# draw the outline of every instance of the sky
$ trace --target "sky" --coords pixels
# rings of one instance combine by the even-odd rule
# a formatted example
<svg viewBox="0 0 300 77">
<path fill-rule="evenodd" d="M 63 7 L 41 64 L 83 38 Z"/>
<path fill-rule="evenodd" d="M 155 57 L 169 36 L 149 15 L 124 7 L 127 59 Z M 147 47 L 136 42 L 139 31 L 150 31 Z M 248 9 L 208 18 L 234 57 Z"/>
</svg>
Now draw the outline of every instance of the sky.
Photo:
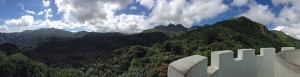
<svg viewBox="0 0 300 77">
<path fill-rule="evenodd" d="M 245 16 L 252 20 L 265 25 L 271 30 L 276 30 L 281 31 L 295 38 L 300 39 L 300 8 L 300 0 L 0 0 L 0 32 L 6 33 L 15 32 L 20 32 L 26 30 L 33 30 L 43 28 L 55 28 L 75 32 L 79 31 L 100 32 L 119 32 L 131 34 L 140 32 L 146 29 L 149 29 L 159 25 L 166 25 L 170 23 L 177 24 L 181 24 L 186 27 L 197 26 L 201 26 L 205 24 L 211 24 L 234 17 Z"/>
</svg>

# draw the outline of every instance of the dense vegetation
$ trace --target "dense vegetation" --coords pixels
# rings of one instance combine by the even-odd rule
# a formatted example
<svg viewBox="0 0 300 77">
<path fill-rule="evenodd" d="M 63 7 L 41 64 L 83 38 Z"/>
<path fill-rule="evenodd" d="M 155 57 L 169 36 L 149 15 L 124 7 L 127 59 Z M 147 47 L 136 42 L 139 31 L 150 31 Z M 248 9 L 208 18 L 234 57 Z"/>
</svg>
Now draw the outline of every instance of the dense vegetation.
<svg viewBox="0 0 300 77">
<path fill-rule="evenodd" d="M 47 42 L 43 44 L 38 47 L 34 51 L 27 53 L 29 55 L 36 59 L 45 63 L 53 66 L 64 67 L 68 66 L 69 67 L 76 67 L 76 68 L 89 66 L 90 64 L 91 63 L 104 61 L 111 57 L 109 56 L 113 56 L 115 55 L 111 52 L 115 49 L 135 45 L 139 45 L 148 46 L 153 44 L 156 43 L 162 42 L 170 38 L 165 35 L 166 34 L 155 32 L 151 33 L 142 33 L 138 34 L 126 35 L 119 33 L 91 33 L 81 38 L 74 38 L 66 40 L 58 40 L 50 42 Z"/>
<path fill-rule="evenodd" d="M 73 33 L 68 31 L 57 29 L 52 28 L 48 28 L 48 29 L 28 30 L 23 32 L 11 33 L 0 33 L 0 43 L 11 43 L 17 45 L 22 51 L 23 52 L 31 51 L 33 50 L 40 45 L 44 43 L 54 39 L 55 38 L 65 39 L 66 38 L 79 38 L 84 36 L 89 33 L 87 32 L 82 31 L 84 32 Z"/>
<path fill-rule="evenodd" d="M 162 25 L 154 27 L 153 29 L 144 30 L 142 33 L 146 33 L 157 32 L 161 32 L 167 35 L 172 38 L 173 37 L 181 35 L 187 32 L 188 30 L 188 28 L 185 28 L 183 25 L 179 24 L 175 25 L 170 23 L 169 25 L 165 26 Z"/>
<path fill-rule="evenodd" d="M 153 45 L 149 47 L 137 46 L 133 46 L 115 50 L 116 56 L 110 60 L 105 63 L 110 65 L 104 65 L 101 67 L 109 67 L 105 70 L 110 70 L 115 73 L 108 72 L 101 70 L 101 74 L 112 75 L 119 75 L 133 77 L 137 76 L 141 77 L 146 76 L 166 76 L 167 72 L 167 65 L 173 61 L 191 55 L 197 54 L 199 55 L 210 56 L 210 52 L 220 50 L 232 50 L 236 51 L 237 49 L 248 48 L 252 48 L 258 50 L 263 47 L 274 47 L 278 49 L 283 46 L 294 46 L 299 47 L 299 40 L 294 39 L 289 36 L 277 31 L 270 31 L 264 26 L 258 23 L 252 21 L 247 18 L 243 17 L 235 18 L 228 20 L 222 21 L 212 25 L 207 25 L 187 32 L 177 37 L 172 38 L 163 43 L 158 43 Z"/>
<path fill-rule="evenodd" d="M 20 51 L 15 49 L 20 49 L 15 46 L 11 44 L 1 44 L 0 53 L 0 76 L 3 77 L 73 77 L 86 76 L 90 76 L 92 75 L 88 75 L 77 69 L 71 68 L 60 68 L 50 67 L 42 63 L 31 59 L 20 53 L 17 52 Z M 12 53 L 13 52 L 15 53 Z"/>
<path fill-rule="evenodd" d="M 113 77 L 117 76 L 126 77 L 163 77 L 167 75 L 167 66 L 171 62 L 184 57 L 197 54 L 199 55 L 210 56 L 210 52 L 218 50 L 234 50 L 242 48 L 251 48 L 259 50 L 262 47 L 273 47 L 277 48 L 285 46 L 292 46 L 299 47 L 300 41 L 293 38 L 279 31 L 275 31 L 269 30 L 261 24 L 252 21 L 245 17 L 239 17 L 223 21 L 210 25 L 199 27 L 186 28 L 181 25 L 176 25 L 170 24 L 167 26 L 158 26 L 152 29 L 146 30 L 141 33 L 128 35 L 119 33 L 101 33 L 85 32 L 80 34 L 76 33 L 67 34 L 69 37 L 63 37 L 54 34 L 54 36 L 39 40 L 37 44 L 26 52 L 22 52 L 24 48 L 18 49 L 18 43 L 12 42 L 7 42 L 12 44 L 0 45 L 0 50 L 5 52 L 0 52 L 0 68 L 2 69 L 0 72 L 0 76 L 49 76 L 53 74 L 56 77 L 62 77 L 65 72 L 67 76 L 96 76 Z M 25 44 L 19 44 L 23 47 L 29 47 Z M 2 40 L 8 40 L 0 36 Z M 6 36 L 11 34 L 1 34 Z M 4 43 L 8 41 L 0 41 Z"/>
</svg>

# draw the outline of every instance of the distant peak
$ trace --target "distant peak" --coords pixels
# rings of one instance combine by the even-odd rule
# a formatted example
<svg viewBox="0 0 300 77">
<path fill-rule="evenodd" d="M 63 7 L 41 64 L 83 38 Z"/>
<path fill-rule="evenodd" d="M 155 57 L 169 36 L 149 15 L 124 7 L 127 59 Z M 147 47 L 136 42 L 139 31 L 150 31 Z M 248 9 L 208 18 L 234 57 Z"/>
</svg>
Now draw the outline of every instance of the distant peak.
<svg viewBox="0 0 300 77">
<path fill-rule="evenodd" d="M 252 20 L 244 16 L 240 16 L 240 17 L 231 18 L 230 20 L 237 20 L 248 21 L 252 21 Z"/>
<path fill-rule="evenodd" d="M 217 24 L 222 25 L 227 27 L 232 28 L 235 30 L 240 30 L 238 31 L 242 30 L 247 31 L 250 33 L 254 31 L 261 32 L 264 34 L 268 33 L 268 31 L 267 27 L 262 24 L 259 23 L 251 20 L 252 19 L 250 19 L 246 17 L 242 16 L 240 17 L 232 18 L 228 20 L 226 20 L 216 23 Z"/>
<path fill-rule="evenodd" d="M 181 24 L 176 24 L 176 25 L 171 23 L 166 27 L 171 27 L 182 28 L 186 28 Z"/>
<path fill-rule="evenodd" d="M 236 18 L 243 19 L 248 19 L 248 18 L 244 16 L 241 16 Z"/>
<path fill-rule="evenodd" d="M 170 22 L 168 26 L 173 26 L 175 25 L 171 23 Z"/>
<path fill-rule="evenodd" d="M 176 25 L 171 23 L 170 24 L 166 26 L 162 25 L 160 25 L 153 28 L 155 29 L 159 29 L 172 28 L 178 28 L 187 29 L 181 24 L 176 24 Z"/>
</svg>

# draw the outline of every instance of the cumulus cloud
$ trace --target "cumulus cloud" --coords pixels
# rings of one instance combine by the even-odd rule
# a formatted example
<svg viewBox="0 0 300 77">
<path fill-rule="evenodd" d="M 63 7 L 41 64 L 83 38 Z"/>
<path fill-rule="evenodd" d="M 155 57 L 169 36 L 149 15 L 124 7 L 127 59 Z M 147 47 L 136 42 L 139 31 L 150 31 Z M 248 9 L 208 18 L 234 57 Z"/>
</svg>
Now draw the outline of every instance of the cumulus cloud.
<svg viewBox="0 0 300 77">
<path fill-rule="evenodd" d="M 225 12 L 229 9 L 228 5 L 223 2 L 223 0 L 135 0 L 137 2 L 141 5 L 147 7 L 150 11 L 150 15 L 146 16 L 144 11 L 144 14 L 137 15 L 121 14 L 116 15 L 115 12 L 124 9 L 129 4 L 134 1 L 134 0 L 92 0 L 88 1 L 80 0 L 54 0 L 57 7 L 57 13 L 63 16 L 61 20 L 49 20 L 49 18 L 53 17 L 52 12 L 56 10 L 49 8 L 50 4 L 50 0 L 43 0 L 43 6 L 46 7 L 43 11 L 40 11 L 34 14 L 41 15 L 45 15 L 45 19 L 39 20 L 34 20 L 33 16 L 27 15 L 23 16 L 17 19 L 12 19 L 5 21 L 4 25 L 8 26 L 7 29 L 14 30 L 9 26 L 23 26 L 27 28 L 22 28 L 22 30 L 29 29 L 46 28 L 51 27 L 60 29 L 69 28 L 82 28 L 83 30 L 101 32 L 116 32 L 133 33 L 140 32 L 143 30 L 148 29 L 154 26 L 161 25 L 166 25 L 170 23 L 178 24 L 182 24 L 187 27 L 189 27 L 193 24 L 198 23 L 204 20 L 208 19 L 213 18 Z M 137 7 L 135 6 L 129 9 L 136 9 Z M 32 17 L 32 19 L 29 18 Z"/>
<path fill-rule="evenodd" d="M 275 26 L 274 30 L 277 30 L 282 31 L 291 36 L 297 39 L 300 39 L 300 9 L 299 10 L 300 6 L 300 1 L 298 0 L 286 0 L 280 1 L 276 0 L 272 0 L 273 4 L 275 5 L 279 5 L 281 4 L 285 6 L 280 12 L 279 15 L 274 22 L 276 26 Z"/>
<path fill-rule="evenodd" d="M 232 1 L 231 5 L 241 7 L 239 6 L 243 6 L 247 4 L 249 0 L 233 0 L 233 3 Z"/>
<path fill-rule="evenodd" d="M 275 4 L 276 6 L 282 4 L 287 4 L 292 0 L 271 0 L 274 6 Z"/>
<path fill-rule="evenodd" d="M 4 21 L 5 25 L 10 26 L 18 26 L 22 27 L 26 26 L 30 26 L 34 23 L 34 19 L 33 16 L 27 15 L 23 15 L 25 16 L 21 16 L 21 18 L 17 19 L 12 19 Z"/>
<path fill-rule="evenodd" d="M 136 6 L 132 6 L 131 8 L 130 6 L 130 10 L 136 10 L 138 8 Z"/>
<path fill-rule="evenodd" d="M 133 0 L 95 0 L 91 1 L 75 0 L 56 0 L 55 2 L 57 5 L 58 9 L 58 13 L 63 13 L 64 20 L 67 22 L 77 22 L 81 24 L 89 25 L 91 26 L 84 26 L 90 30 L 100 32 L 121 32 L 130 33 L 139 32 L 148 26 L 146 19 L 145 21 L 145 16 L 133 15 L 126 15 L 124 14 L 117 16 L 114 15 L 116 10 L 119 10 L 125 8 L 127 4 L 128 4 Z"/>
<path fill-rule="evenodd" d="M 67 22 L 61 21 L 63 20 L 58 20 L 52 21 L 48 19 L 42 20 L 33 20 L 35 19 L 31 16 L 29 15 L 25 15 L 17 19 L 14 19 L 6 20 L 4 25 L 0 26 L 0 32 L 20 32 L 26 30 L 32 30 L 42 28 L 55 28 L 59 29 L 70 28 L 75 28 L 82 27 L 82 31 L 83 30 L 89 31 L 89 29 L 83 27 L 87 26 L 87 25 L 74 22 L 69 23 Z"/>
<path fill-rule="evenodd" d="M 229 6 L 225 4 L 224 5 L 223 0 L 192 0 L 188 1 L 184 0 L 157 0 L 156 4 L 154 7 L 149 19 L 149 22 L 156 24 L 166 24 L 164 25 L 171 23 L 178 24 L 182 24 L 187 27 L 193 26 L 191 25 L 194 23 L 199 22 L 206 19 L 212 18 L 228 10 Z"/>
<path fill-rule="evenodd" d="M 62 29 L 65 28 L 72 28 L 84 26 L 82 24 L 74 23 L 67 23 L 61 20 L 58 20 L 52 21 L 48 19 L 45 20 L 39 20 L 35 21 L 34 26 L 35 24 L 35 27 L 52 28 Z"/>
<path fill-rule="evenodd" d="M 137 0 L 137 2 L 138 2 L 142 5 L 148 8 L 148 9 L 152 9 L 155 4 L 155 0 Z"/>
<path fill-rule="evenodd" d="M 53 9 L 49 8 L 44 10 L 45 14 L 45 19 L 51 18 L 53 15 L 52 14 L 52 10 Z"/>
<path fill-rule="evenodd" d="M 0 32 L 8 32 L 7 27 L 6 25 L 2 25 L 1 27 L 0 25 Z"/>
<path fill-rule="evenodd" d="M 275 27 L 274 30 L 282 31 L 288 35 L 289 35 L 297 39 L 300 39 L 300 29 L 299 25 L 300 23 L 296 24 L 293 24 L 296 26 L 280 26 L 280 25 Z"/>
<path fill-rule="evenodd" d="M 78 21 L 82 23 L 88 23 L 103 22 L 103 20 L 107 20 L 107 16 L 109 16 L 109 14 L 114 13 L 113 10 L 115 10 L 123 8 L 131 1 L 129 0 L 94 0 L 90 1 L 78 0 L 56 0 L 55 2 L 57 5 L 59 14 L 60 13 L 64 13 L 64 18 L 67 20 L 73 20 Z"/>
<path fill-rule="evenodd" d="M 44 11 L 40 11 L 40 13 L 39 11 L 37 15 L 43 15 L 44 13 Z"/>
<path fill-rule="evenodd" d="M 141 32 L 142 30 L 149 29 L 151 26 L 150 27 L 147 21 L 145 16 L 139 15 L 127 15 L 123 14 L 114 18 L 117 19 L 114 23 L 109 26 L 114 27 L 110 29 L 114 29 L 111 31 L 117 31 L 127 33 L 132 33 Z M 110 32 L 109 30 L 108 32 Z"/>
<path fill-rule="evenodd" d="M 267 24 L 272 23 L 275 18 L 275 17 L 274 13 L 270 12 L 272 11 L 270 10 L 268 5 L 254 4 L 249 5 L 250 9 L 246 12 L 241 14 L 240 16 L 244 16 L 251 19 L 252 20 L 263 24 Z"/>
<path fill-rule="evenodd" d="M 34 11 L 26 10 L 25 11 L 25 12 L 31 14 L 35 14 L 35 12 Z"/>
<path fill-rule="evenodd" d="M 42 2 L 44 7 L 49 7 L 50 5 L 50 1 L 48 0 L 43 0 Z"/>
</svg>

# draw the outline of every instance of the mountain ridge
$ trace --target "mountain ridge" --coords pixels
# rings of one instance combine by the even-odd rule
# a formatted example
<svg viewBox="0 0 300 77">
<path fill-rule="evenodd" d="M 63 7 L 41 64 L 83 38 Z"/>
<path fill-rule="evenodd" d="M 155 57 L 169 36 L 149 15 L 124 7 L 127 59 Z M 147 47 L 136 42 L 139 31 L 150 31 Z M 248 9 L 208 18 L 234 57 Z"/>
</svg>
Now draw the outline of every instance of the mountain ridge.
<svg viewBox="0 0 300 77">
<path fill-rule="evenodd" d="M 156 77 L 160 76 L 163 77 L 167 75 L 167 70 L 168 64 L 175 60 L 192 55 L 197 55 L 210 56 L 210 52 L 218 50 L 235 50 L 243 48 L 260 49 L 258 48 L 271 47 L 277 48 L 288 46 L 294 46 L 299 49 L 300 45 L 300 41 L 280 31 L 269 30 L 263 25 L 253 21 L 245 17 L 236 17 L 209 25 L 187 28 L 179 24 L 178 25 L 170 24 L 166 26 L 159 26 L 143 31 L 144 32 L 129 35 L 120 33 L 107 33 L 87 32 L 83 37 L 72 38 L 50 37 L 41 43 L 38 44 L 33 47 L 33 51 L 21 52 L 25 55 L 35 60 L 42 62 L 51 67 L 68 68 L 73 68 L 87 75 L 98 76 L 107 76 L 112 77 L 116 76 L 135 77 Z M 257 50 L 255 54 L 260 54 Z M 29 44 L 20 44 L 24 46 Z M 63 31 L 57 33 L 65 33 Z M 8 67 L 2 67 L 3 68 L 10 68 Z M 4 53 L 0 53 L 1 56 Z"/>
</svg>

